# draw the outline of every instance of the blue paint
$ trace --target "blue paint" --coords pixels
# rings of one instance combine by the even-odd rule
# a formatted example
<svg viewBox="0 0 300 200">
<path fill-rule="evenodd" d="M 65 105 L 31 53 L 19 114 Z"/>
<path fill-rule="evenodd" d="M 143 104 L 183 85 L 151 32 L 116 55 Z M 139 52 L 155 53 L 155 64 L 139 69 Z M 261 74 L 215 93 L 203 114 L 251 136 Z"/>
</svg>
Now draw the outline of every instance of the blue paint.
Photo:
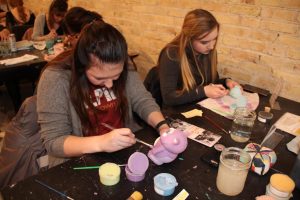
<svg viewBox="0 0 300 200">
<path fill-rule="evenodd" d="M 175 188 L 178 184 L 175 177 L 172 175 L 168 173 L 160 173 L 154 177 L 154 188 L 155 192 L 159 194 L 159 195 L 166 196 L 172 195 L 174 192 Z"/>
</svg>

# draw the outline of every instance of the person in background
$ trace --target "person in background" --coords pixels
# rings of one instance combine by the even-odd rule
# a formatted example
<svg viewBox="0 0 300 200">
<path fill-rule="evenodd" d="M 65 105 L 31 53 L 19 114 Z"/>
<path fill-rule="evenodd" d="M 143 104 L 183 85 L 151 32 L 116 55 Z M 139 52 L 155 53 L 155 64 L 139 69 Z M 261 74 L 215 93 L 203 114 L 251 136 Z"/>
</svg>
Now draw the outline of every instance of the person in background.
<svg viewBox="0 0 300 200">
<path fill-rule="evenodd" d="M 65 44 L 70 47 L 74 47 L 76 43 L 80 33 L 84 26 L 96 20 L 99 21 L 103 20 L 102 16 L 99 14 L 95 12 L 87 10 L 81 7 L 72 7 L 66 14 L 63 21 L 63 29 L 66 36 L 64 39 L 64 44 Z"/>
<path fill-rule="evenodd" d="M 63 30 L 61 25 L 65 14 L 66 13 L 68 8 L 68 4 L 67 0 L 53 0 L 49 8 L 48 15 L 46 15 L 43 13 L 38 15 L 34 23 L 34 27 L 32 37 L 32 39 L 38 41 L 55 39 L 56 37 L 64 34 Z"/>
<path fill-rule="evenodd" d="M 227 88 L 231 88 L 239 84 L 229 78 L 219 79 L 217 71 L 217 60 L 216 45 L 219 33 L 219 24 L 213 15 L 208 11 L 200 9 L 196 9 L 186 14 L 182 27 L 181 32 L 161 51 L 158 62 L 159 73 L 161 94 L 163 100 L 163 104 L 171 106 L 189 103 L 201 100 L 207 97 L 214 98 L 218 98 L 227 94 L 228 92 Z"/>
<path fill-rule="evenodd" d="M 35 16 L 28 8 L 24 7 L 24 3 L 23 0 L 8 0 L 11 10 L 7 12 L 6 13 L 6 27 L 2 30 L 0 34 L 1 40 L 9 39 L 8 38 L 10 33 L 13 33 L 13 28 L 14 26 L 25 25 L 31 25 L 33 26 L 35 20 Z"/>
<path fill-rule="evenodd" d="M 127 60 L 128 60 L 127 44 L 124 37 L 117 29 L 101 20 L 87 24 L 82 31 L 74 48 L 59 55 L 55 59 L 49 63 L 42 74 L 38 84 L 37 93 L 37 105 L 38 121 L 40 125 L 40 132 L 49 155 L 49 167 L 59 164 L 69 157 L 80 156 L 87 153 L 104 152 L 114 152 L 128 147 L 132 145 L 136 142 L 135 135 L 132 133 L 140 128 L 133 118 L 133 112 L 136 113 L 151 126 L 156 128 L 160 134 L 170 128 L 166 123 L 158 105 L 155 102 L 150 93 L 146 91 L 136 71 L 128 70 Z M 108 128 L 107 124 L 114 128 Z"/>
<path fill-rule="evenodd" d="M 4 26 L 5 28 L 6 14 L 9 10 L 8 2 L 7 1 L 9 0 L 0 0 L 0 25 Z"/>
<path fill-rule="evenodd" d="M 98 20 L 98 21 L 102 20 L 102 16 L 98 13 L 87 10 L 81 7 L 72 7 L 66 14 L 62 23 L 62 27 L 65 34 L 64 38 L 63 43 L 59 43 L 55 45 L 54 46 L 54 50 L 53 54 L 48 55 L 47 53 L 44 57 L 45 61 L 50 61 L 56 57 L 58 55 L 64 51 L 65 47 L 69 48 L 73 48 L 75 46 L 80 33 L 84 26 L 94 21 L 94 20 Z"/>
</svg>

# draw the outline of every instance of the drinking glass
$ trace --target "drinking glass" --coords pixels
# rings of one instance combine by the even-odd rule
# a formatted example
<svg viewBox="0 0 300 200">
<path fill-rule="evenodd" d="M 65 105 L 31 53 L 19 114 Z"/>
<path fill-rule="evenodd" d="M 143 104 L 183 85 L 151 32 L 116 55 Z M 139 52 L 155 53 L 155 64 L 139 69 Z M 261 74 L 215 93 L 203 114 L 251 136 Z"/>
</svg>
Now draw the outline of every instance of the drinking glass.
<svg viewBox="0 0 300 200">
<path fill-rule="evenodd" d="M 234 113 L 234 117 L 231 128 L 230 132 L 231 136 L 232 139 L 237 142 L 246 142 L 250 139 L 251 133 L 256 117 L 256 113 L 253 111 L 252 111 L 245 107 L 237 107 Z"/>
<path fill-rule="evenodd" d="M 234 196 L 237 195 L 242 192 L 242 191 L 244 187 L 248 172 L 249 167 L 250 169 L 251 161 L 251 156 L 245 151 L 239 148 L 233 147 L 228 147 L 230 148 L 225 148 L 222 152 L 220 156 L 220 162 L 218 170 L 217 178 L 216 183 L 218 190 L 226 195 L 230 196 Z"/>
</svg>

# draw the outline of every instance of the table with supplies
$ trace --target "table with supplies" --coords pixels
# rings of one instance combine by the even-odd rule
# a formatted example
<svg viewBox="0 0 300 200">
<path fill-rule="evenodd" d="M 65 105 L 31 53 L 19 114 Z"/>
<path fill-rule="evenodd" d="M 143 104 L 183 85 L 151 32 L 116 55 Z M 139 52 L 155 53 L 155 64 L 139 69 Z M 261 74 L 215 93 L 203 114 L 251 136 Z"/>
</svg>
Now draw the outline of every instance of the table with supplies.
<svg viewBox="0 0 300 200">
<path fill-rule="evenodd" d="M 247 143 L 238 143 L 232 140 L 230 136 L 220 129 L 221 126 L 227 132 L 230 128 L 233 121 L 195 104 L 191 104 L 174 108 L 165 109 L 165 114 L 173 119 L 177 119 L 202 128 L 220 136 L 217 141 L 217 145 L 209 147 L 189 138 L 186 150 L 181 153 L 171 162 L 158 165 L 149 159 L 149 164 L 147 169 L 144 173 L 144 178 L 138 182 L 130 181 L 125 172 L 132 162 L 132 156 L 137 152 L 147 155 L 151 147 L 139 142 L 127 149 L 112 153 L 99 153 L 87 155 L 77 158 L 73 158 L 66 162 L 22 181 L 12 186 L 8 186 L 1 191 L 4 199 L 108 199 L 128 199 L 135 191 L 139 191 L 145 199 L 174 199 L 178 194 L 184 197 L 188 195 L 187 199 L 204 199 L 213 200 L 217 199 L 221 200 L 226 199 L 253 199 L 266 193 L 266 186 L 269 184 L 271 175 L 278 173 L 283 173 L 289 176 L 297 157 L 297 155 L 287 150 L 286 144 L 292 140 L 294 136 L 282 131 L 278 131 L 284 136 L 274 150 L 277 156 L 277 161 L 269 170 L 265 175 L 259 175 L 251 171 L 248 174 L 243 191 L 236 196 L 229 196 L 225 195 L 219 191 L 216 185 L 218 170 L 216 163 L 210 161 L 220 155 L 218 148 L 223 145 L 226 147 L 237 147 L 244 148 Z M 254 142 L 260 144 L 272 125 L 286 112 L 290 112 L 295 114 L 300 115 L 300 104 L 283 98 L 278 98 L 282 110 L 271 110 L 274 116 L 269 123 L 262 123 L 256 120 L 253 128 L 251 137 L 249 142 Z M 165 180 L 169 181 L 173 181 L 175 189 L 169 196 L 161 196 L 155 189 L 154 178 L 162 173 L 172 174 L 176 180 L 169 178 Z M 98 167 L 106 163 L 112 163 L 120 168 L 119 180 L 112 179 L 111 182 L 100 182 L 99 171 Z M 152 127 L 146 127 L 136 133 L 136 137 L 146 143 L 153 144 L 159 134 Z M 186 118 L 180 113 L 189 111 L 195 109 L 203 110 L 202 117 L 198 117 Z M 268 106 L 268 97 L 260 97 L 260 103 L 256 113 Z M 300 190 L 295 188 L 293 192 L 293 199 L 300 199 Z M 118 174 L 118 170 L 114 170 L 114 174 Z M 206 119 L 212 119 L 213 123 Z M 112 182 L 112 186 L 107 186 Z"/>
<path fill-rule="evenodd" d="M 23 48 L 13 53 L 4 56 L 0 56 L 0 82 L 5 83 L 9 94 L 15 107 L 16 112 L 21 104 L 21 91 L 19 85 L 21 81 L 29 81 L 32 85 L 32 95 L 35 88 L 35 84 L 39 76 L 41 71 L 46 64 L 47 63 L 44 59 L 44 54 L 39 50 L 34 49 L 30 48 Z M 24 46 L 28 44 L 20 44 Z M 25 42 L 21 41 L 19 42 Z"/>
</svg>

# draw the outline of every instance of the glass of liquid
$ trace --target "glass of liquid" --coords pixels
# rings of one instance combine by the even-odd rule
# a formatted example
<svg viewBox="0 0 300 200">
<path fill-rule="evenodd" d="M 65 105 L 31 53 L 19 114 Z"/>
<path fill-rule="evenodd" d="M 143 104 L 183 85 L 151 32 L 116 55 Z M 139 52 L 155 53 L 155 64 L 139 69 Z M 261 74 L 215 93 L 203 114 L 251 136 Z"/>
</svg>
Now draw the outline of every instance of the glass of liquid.
<svg viewBox="0 0 300 200">
<path fill-rule="evenodd" d="M 239 142 L 246 142 L 250 139 L 251 133 L 256 117 L 256 113 L 253 111 L 252 111 L 245 107 L 237 107 L 234 113 L 234 118 L 232 124 L 231 130 L 230 131 L 231 137 L 234 141 Z"/>
<path fill-rule="evenodd" d="M 225 148 L 222 152 L 220 156 L 220 162 L 218 170 L 217 178 L 216 183 L 218 190 L 224 194 L 229 196 L 233 196 L 237 195 L 241 193 L 244 187 L 248 172 L 249 167 L 250 169 L 251 162 L 251 158 L 249 154 L 245 151 L 239 148 L 233 147 L 228 147 L 230 148 Z"/>
</svg>

